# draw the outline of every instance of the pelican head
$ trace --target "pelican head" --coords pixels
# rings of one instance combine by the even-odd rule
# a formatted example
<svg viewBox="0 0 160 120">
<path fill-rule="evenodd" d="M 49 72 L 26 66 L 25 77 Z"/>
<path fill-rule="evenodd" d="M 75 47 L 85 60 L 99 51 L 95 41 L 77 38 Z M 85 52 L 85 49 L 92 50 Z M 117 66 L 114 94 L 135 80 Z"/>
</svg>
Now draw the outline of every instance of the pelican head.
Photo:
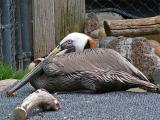
<svg viewBox="0 0 160 120">
<path fill-rule="evenodd" d="M 82 33 L 79 33 L 76 32 L 72 33 L 63 38 L 61 42 L 59 44 L 49 55 L 49 56 L 52 55 L 57 55 L 61 53 L 61 54 L 73 52 L 80 52 L 87 48 L 95 48 L 96 46 L 96 41 L 92 38 Z"/>
<path fill-rule="evenodd" d="M 59 55 L 72 52 L 81 52 L 85 49 L 90 48 L 95 48 L 96 46 L 96 40 L 82 33 L 79 33 L 75 32 L 73 33 L 72 33 L 68 35 L 64 38 L 62 40 L 59 44 L 48 56 L 48 57 L 50 56 Z M 46 56 L 43 56 L 45 57 L 35 59 L 35 60 L 30 63 L 28 67 L 29 71 L 30 71 L 35 67 L 41 62 L 43 61 Z"/>
</svg>

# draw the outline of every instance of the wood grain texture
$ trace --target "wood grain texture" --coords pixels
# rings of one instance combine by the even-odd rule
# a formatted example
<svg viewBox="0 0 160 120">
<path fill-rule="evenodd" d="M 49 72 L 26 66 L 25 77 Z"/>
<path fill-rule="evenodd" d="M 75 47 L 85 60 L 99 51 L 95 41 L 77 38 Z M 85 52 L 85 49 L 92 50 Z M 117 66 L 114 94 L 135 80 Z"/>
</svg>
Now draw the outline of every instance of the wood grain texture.
<svg viewBox="0 0 160 120">
<path fill-rule="evenodd" d="M 55 31 L 54 24 L 55 26 L 54 17 L 54 0 L 33 0 L 33 33 L 33 42 L 34 58 L 42 57 L 43 56 L 48 54 L 55 46 Z"/>
<path fill-rule="evenodd" d="M 155 16 L 157 17 L 152 17 L 139 19 L 135 19 L 119 20 L 106 20 L 104 21 L 104 25 L 105 31 L 107 35 L 118 36 L 122 35 L 125 36 L 140 36 L 152 34 L 159 34 L 160 32 L 160 16 Z"/>
<path fill-rule="evenodd" d="M 82 32 L 84 31 L 84 27 L 85 11 L 85 0 L 55 0 L 55 23 L 56 30 L 55 28 L 56 37 L 55 35 L 56 44 L 58 44 L 63 38 L 63 37 L 72 32 Z"/>
</svg>

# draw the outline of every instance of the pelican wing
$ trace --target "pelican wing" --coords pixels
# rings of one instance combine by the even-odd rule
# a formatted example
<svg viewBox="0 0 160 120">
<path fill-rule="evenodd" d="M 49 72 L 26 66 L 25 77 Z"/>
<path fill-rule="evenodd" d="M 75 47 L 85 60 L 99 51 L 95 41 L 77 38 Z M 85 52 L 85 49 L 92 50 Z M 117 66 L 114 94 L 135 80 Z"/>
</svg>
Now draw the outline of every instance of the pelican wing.
<svg viewBox="0 0 160 120">
<path fill-rule="evenodd" d="M 114 71 L 110 70 L 112 71 L 85 71 L 77 73 L 75 74 L 77 75 L 71 75 L 74 77 L 71 79 L 83 78 L 80 82 L 82 82 L 79 84 L 81 84 L 85 87 L 98 92 L 114 91 L 121 90 L 125 90 L 129 88 L 137 87 L 144 88 L 146 90 L 153 91 L 151 92 L 156 92 L 158 87 L 150 82 L 144 81 L 138 78 L 133 76 L 128 73 L 121 71 Z"/>
<path fill-rule="evenodd" d="M 44 71 L 49 75 L 55 75 L 61 73 L 63 74 L 70 73 L 78 71 L 96 71 L 94 70 L 103 71 L 111 71 L 109 70 L 116 71 L 122 71 L 128 73 L 137 77 L 143 80 L 149 81 L 148 80 L 142 72 L 140 71 L 134 66 L 126 59 L 123 57 L 117 52 L 111 49 L 101 48 L 96 48 L 94 49 L 87 49 L 82 52 L 75 52 L 62 55 L 54 57 L 50 57 L 44 61 L 43 66 Z"/>
</svg>

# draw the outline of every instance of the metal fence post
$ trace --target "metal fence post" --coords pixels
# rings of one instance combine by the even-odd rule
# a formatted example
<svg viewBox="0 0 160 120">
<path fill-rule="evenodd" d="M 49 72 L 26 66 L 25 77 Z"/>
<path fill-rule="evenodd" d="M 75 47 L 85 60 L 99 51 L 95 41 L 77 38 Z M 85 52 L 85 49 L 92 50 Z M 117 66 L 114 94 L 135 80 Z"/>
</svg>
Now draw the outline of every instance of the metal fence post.
<svg viewBox="0 0 160 120">
<path fill-rule="evenodd" d="M 30 16 L 29 13 L 29 1 L 31 0 L 20 0 L 20 11 L 21 17 L 20 15 L 21 21 L 21 31 L 23 51 L 23 64 L 25 68 L 29 63 L 31 59 L 32 54 L 31 53 L 30 39 L 31 39 L 30 31 L 31 27 L 30 29 L 32 23 L 31 22 Z"/>
</svg>

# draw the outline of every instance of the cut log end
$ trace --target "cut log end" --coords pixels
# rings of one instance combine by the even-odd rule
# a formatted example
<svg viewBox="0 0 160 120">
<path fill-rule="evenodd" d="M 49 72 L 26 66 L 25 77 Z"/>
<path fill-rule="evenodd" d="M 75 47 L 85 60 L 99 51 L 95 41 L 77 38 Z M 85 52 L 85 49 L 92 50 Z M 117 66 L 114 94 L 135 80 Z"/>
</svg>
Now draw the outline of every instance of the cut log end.
<svg viewBox="0 0 160 120">
<path fill-rule="evenodd" d="M 14 119 L 17 120 L 25 120 L 27 116 L 27 112 L 23 107 L 17 106 L 14 111 Z"/>
</svg>

